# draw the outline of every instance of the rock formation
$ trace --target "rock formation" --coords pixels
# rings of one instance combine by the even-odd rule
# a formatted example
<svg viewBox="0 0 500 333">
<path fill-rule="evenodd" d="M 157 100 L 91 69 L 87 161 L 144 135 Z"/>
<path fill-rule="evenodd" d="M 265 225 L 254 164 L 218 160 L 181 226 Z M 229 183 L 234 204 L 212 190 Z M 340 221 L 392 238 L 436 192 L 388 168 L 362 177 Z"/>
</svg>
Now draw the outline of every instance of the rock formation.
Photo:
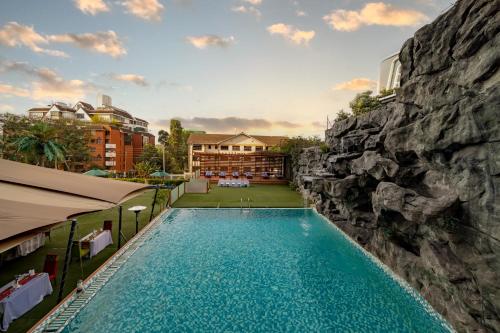
<svg viewBox="0 0 500 333">
<path fill-rule="evenodd" d="M 325 134 L 329 152 L 323 154 L 319 148 L 305 149 L 294 169 L 294 180 L 305 195 L 312 199 L 318 210 L 406 280 L 440 313 L 460 332 L 500 332 L 500 75 L 498 69 L 500 62 L 500 0 L 464 0 L 456 3 L 450 10 L 419 30 L 403 46 L 399 56 L 402 66 L 401 87 L 395 100 L 367 114 L 337 122 Z"/>
</svg>

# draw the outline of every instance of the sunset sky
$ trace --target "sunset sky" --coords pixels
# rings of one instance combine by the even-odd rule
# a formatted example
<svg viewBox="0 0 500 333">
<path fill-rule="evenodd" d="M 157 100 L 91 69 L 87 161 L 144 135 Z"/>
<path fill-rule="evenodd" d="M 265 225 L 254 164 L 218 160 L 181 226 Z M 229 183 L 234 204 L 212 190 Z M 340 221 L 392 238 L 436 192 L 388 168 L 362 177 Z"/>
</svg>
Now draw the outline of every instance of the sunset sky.
<svg viewBox="0 0 500 333">
<path fill-rule="evenodd" d="M 374 2 L 349 0 L 106 0 L 18 0 L 0 2 L 0 112 L 23 114 L 31 107 L 61 101 L 73 104 L 81 99 L 95 105 L 98 92 L 112 96 L 113 104 L 149 121 L 154 131 L 167 126 L 170 118 L 181 119 L 185 128 L 228 133 L 244 131 L 254 134 L 301 135 L 323 134 L 327 115 L 333 118 L 339 109 L 344 108 L 357 92 L 375 87 L 380 60 L 400 50 L 401 46 L 418 28 L 434 19 L 453 3 L 449 0 L 393 0 L 385 2 Z"/>
</svg>

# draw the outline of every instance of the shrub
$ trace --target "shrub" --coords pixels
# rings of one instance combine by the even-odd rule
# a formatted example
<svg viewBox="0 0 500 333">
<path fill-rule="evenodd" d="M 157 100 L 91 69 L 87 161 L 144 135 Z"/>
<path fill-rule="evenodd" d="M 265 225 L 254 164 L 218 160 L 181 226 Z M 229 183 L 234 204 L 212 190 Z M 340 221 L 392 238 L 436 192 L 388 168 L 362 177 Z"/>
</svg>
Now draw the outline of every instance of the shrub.
<svg viewBox="0 0 500 333">
<path fill-rule="evenodd" d="M 355 97 L 348 105 L 352 108 L 353 115 L 358 116 L 369 112 L 377 108 L 381 104 L 377 97 L 371 96 L 372 92 L 369 90 L 364 92 L 358 93 Z"/>
<path fill-rule="evenodd" d="M 344 120 L 353 115 L 347 112 L 342 109 L 337 113 L 337 117 L 334 120 L 334 122 L 336 122 Z"/>
</svg>

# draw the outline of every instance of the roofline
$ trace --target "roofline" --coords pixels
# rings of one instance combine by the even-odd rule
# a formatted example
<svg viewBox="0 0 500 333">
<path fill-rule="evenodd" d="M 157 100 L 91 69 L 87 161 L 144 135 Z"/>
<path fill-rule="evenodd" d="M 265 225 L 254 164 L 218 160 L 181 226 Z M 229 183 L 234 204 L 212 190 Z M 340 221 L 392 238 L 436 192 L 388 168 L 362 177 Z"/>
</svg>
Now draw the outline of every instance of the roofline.
<svg viewBox="0 0 500 333">
<path fill-rule="evenodd" d="M 395 56 L 395 55 L 399 55 L 400 51 L 399 51 L 397 52 L 396 52 L 384 58 L 383 58 L 381 62 L 382 62 L 391 58 Z"/>
</svg>

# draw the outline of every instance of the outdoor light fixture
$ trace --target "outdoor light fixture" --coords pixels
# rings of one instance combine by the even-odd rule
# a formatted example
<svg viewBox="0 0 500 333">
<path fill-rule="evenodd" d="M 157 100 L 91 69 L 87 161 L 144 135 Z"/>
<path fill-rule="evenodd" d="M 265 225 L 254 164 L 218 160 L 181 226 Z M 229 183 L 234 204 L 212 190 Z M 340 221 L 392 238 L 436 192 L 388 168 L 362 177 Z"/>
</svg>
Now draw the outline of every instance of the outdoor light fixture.
<svg viewBox="0 0 500 333">
<path fill-rule="evenodd" d="M 136 235 L 138 232 L 138 216 L 141 211 L 147 208 L 146 206 L 134 206 L 128 209 L 128 210 L 133 212 L 135 213 L 136 221 Z"/>
</svg>

